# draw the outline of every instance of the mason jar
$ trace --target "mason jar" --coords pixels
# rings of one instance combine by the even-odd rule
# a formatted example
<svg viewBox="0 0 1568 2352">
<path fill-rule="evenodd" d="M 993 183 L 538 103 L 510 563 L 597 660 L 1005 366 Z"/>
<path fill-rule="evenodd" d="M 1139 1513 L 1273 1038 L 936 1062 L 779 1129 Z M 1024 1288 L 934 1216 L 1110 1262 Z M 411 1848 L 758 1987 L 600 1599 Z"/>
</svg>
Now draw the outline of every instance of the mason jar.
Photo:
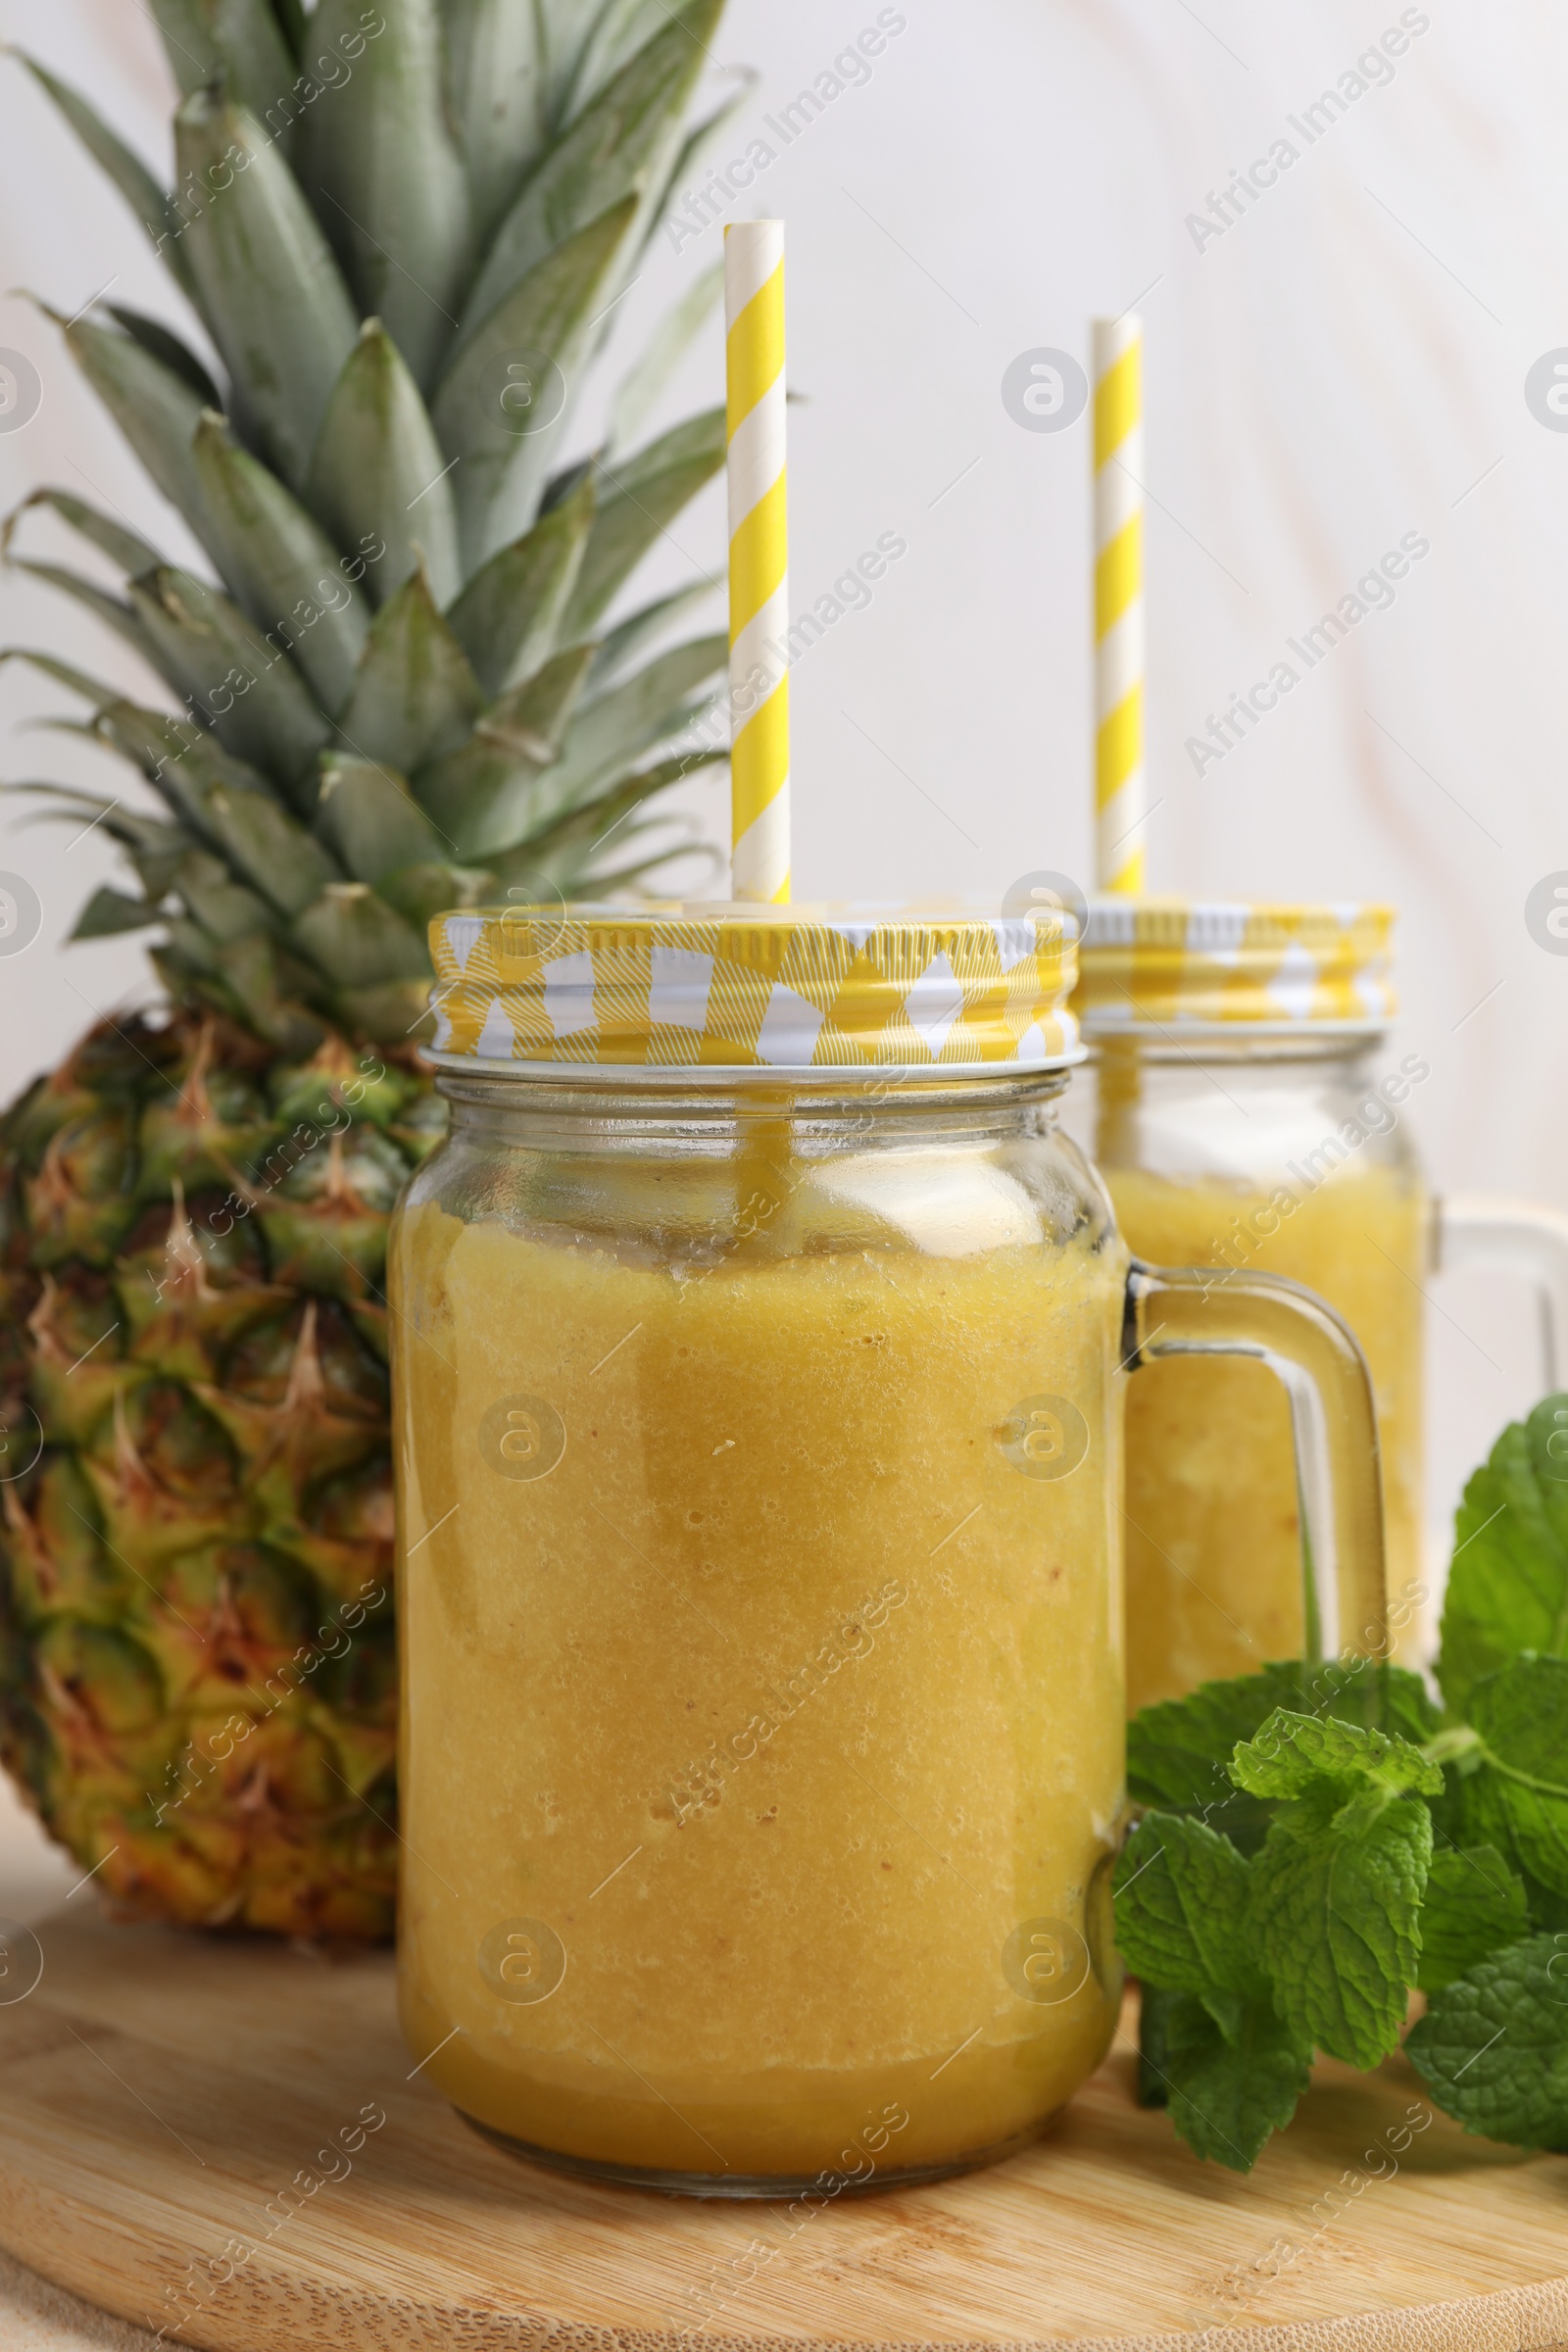
<svg viewBox="0 0 1568 2352">
<path fill-rule="evenodd" d="M 1258 906 L 1105 899 L 1091 906 L 1075 1004 L 1096 1068 L 1090 1144 L 1129 1247 L 1143 1256 L 1207 1267 L 1218 1286 L 1263 1271 L 1301 1283 L 1335 1305 L 1355 1333 L 1370 1369 L 1381 1434 L 1391 1622 L 1398 1654 L 1420 1656 L 1436 1611 L 1424 1542 L 1423 1364 L 1427 1285 L 1440 1266 L 1511 1263 L 1542 1288 L 1545 1388 L 1554 1386 L 1554 1333 L 1568 1285 L 1568 1220 L 1508 1201 L 1434 1200 L 1409 1134 L 1410 1107 L 1432 1073 L 1423 1054 L 1391 1049 L 1393 910 L 1381 906 Z M 1182 1694 L 1204 1682 L 1315 1650 L 1315 1582 L 1301 1538 L 1290 1393 L 1258 1363 L 1187 1361 L 1156 1367 L 1129 1393 L 1126 1500 L 1130 1707 Z"/>
<path fill-rule="evenodd" d="M 1185 1346 L 1265 1349 L 1318 1399 L 1309 1460 L 1334 1634 L 1368 1649 L 1382 1637 L 1383 1580 L 1371 1401 L 1355 1348 L 1328 1309 L 1266 1278 L 1210 1298 L 1203 1277 L 1133 1264 L 1101 1183 L 1057 1121 L 1074 1054 L 1073 950 L 1062 921 L 703 907 L 450 914 L 434 924 L 438 1070 L 452 1130 L 407 1190 L 391 1246 L 403 1679 L 401 2012 L 418 2065 L 472 2123 L 529 2156 L 622 2182 L 738 2197 L 935 2177 L 1005 2152 L 1040 2128 L 1101 2061 L 1120 1994 L 1107 1884 L 1125 1810 L 1121 1409 L 1130 1372 Z"/>
</svg>

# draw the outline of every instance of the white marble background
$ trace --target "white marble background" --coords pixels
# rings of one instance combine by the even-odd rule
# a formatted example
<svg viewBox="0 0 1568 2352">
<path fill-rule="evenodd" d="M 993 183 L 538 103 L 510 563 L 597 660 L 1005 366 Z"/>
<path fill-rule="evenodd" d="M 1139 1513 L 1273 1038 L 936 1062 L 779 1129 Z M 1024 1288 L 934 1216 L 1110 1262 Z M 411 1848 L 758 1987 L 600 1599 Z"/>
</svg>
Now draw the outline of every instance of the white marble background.
<svg viewBox="0 0 1568 2352">
<path fill-rule="evenodd" d="M 1543 0 L 1433 0 L 1392 81 L 1362 97 L 1238 225 L 1198 251 L 1184 220 L 1402 16 L 1392 0 L 898 0 L 906 27 L 742 201 L 790 222 L 794 604 L 809 606 L 881 532 L 902 533 L 909 553 L 802 663 L 795 682 L 798 895 L 998 894 L 1029 868 L 1084 869 L 1089 845 L 1089 524 L 1086 433 L 1025 434 L 1002 408 L 1003 369 L 1032 345 L 1087 352 L 1089 317 L 1140 303 L 1147 323 L 1152 873 L 1155 887 L 1213 895 L 1390 897 L 1402 906 L 1402 1043 L 1434 1063 L 1411 1114 L 1440 1184 L 1523 1190 L 1568 1209 L 1562 1038 L 1568 966 L 1532 944 L 1522 913 L 1532 884 L 1568 861 L 1561 742 L 1568 443 L 1526 411 L 1526 369 L 1568 337 L 1568 23 Z M 0 286 L 31 286 L 73 313 L 112 280 L 115 299 L 176 306 L 133 223 L 15 64 L 0 67 Z M 0 961 L 0 1090 L 47 1064 L 90 1017 L 143 988 L 134 943 L 62 949 L 75 907 L 111 865 L 102 840 L 22 829 L 0 812 L 0 864 L 28 874 L 45 904 L 44 934 L 23 957 Z M 1472 1274 L 1445 1282 L 1433 1319 L 1433 1522 L 1507 1415 L 1530 1401 L 1536 1377 L 1524 1296 Z M 31 308 L 0 300 L 0 343 L 28 353 L 44 379 L 43 409 L 25 431 L 0 436 L 0 502 L 54 480 L 119 509 L 173 550 L 182 538 Z M 7 0 L 5 28 L 90 91 L 150 159 L 166 156 L 166 82 L 153 25 L 137 0 Z M 1410 530 L 1432 540 L 1431 557 L 1226 760 L 1196 777 L 1183 742 Z M 733 0 L 714 67 L 755 66 L 760 79 L 719 152 L 732 155 L 878 15 L 878 0 Z M 17 578 L 0 581 L 0 642 L 37 643 L 141 688 L 127 655 L 59 600 Z M 61 698 L 15 666 L 0 672 L 0 774 L 99 777 L 107 763 L 70 740 L 17 731 Z M 626 306 L 628 334 L 719 251 L 716 227 L 658 261 Z M 722 510 L 715 488 L 662 553 L 670 575 L 722 561 Z M 716 329 L 670 393 L 670 415 L 720 396 Z M 695 804 L 719 836 L 724 787 L 709 783 Z"/>
</svg>

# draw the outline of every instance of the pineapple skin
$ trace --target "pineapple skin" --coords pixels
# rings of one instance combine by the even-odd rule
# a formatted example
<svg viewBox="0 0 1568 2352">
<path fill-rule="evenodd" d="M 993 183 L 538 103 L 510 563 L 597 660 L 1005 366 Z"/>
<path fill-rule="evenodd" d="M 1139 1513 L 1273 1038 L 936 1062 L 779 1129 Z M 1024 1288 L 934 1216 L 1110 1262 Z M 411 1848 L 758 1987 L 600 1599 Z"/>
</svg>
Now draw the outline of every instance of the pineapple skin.
<svg viewBox="0 0 1568 2352">
<path fill-rule="evenodd" d="M 389 1212 L 404 1176 L 441 1136 L 444 1108 L 412 1063 L 330 1037 L 307 1062 L 291 1061 L 220 1016 L 179 1010 L 99 1026 L 0 1122 L 0 1754 L 49 1829 L 125 1913 L 306 1937 L 374 1939 L 392 1933 L 396 1876 L 396 1676 L 385 1309 L 379 1297 Z"/>
</svg>

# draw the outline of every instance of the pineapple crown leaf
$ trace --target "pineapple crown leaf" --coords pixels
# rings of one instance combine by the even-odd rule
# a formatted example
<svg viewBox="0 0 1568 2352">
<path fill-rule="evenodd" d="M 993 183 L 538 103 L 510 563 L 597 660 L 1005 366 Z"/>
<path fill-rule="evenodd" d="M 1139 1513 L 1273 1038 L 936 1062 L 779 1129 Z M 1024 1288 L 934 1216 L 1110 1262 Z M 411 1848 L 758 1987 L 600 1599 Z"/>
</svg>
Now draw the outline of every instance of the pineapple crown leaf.
<svg viewBox="0 0 1568 2352">
<path fill-rule="evenodd" d="M 31 289 L 24 286 L 14 286 L 6 290 L 8 299 L 20 300 L 26 303 L 52 323 L 63 330 L 71 323 L 68 315 L 56 309 Z"/>
<path fill-rule="evenodd" d="M 0 648 L 0 664 L 14 661 L 25 662 L 86 700 L 99 706 L 117 699 L 118 690 L 92 678 L 45 651 L 19 647 Z"/>
<path fill-rule="evenodd" d="M 629 614 L 626 619 L 607 632 L 601 642 L 590 671 L 589 684 L 591 691 L 619 681 L 635 661 L 650 645 L 667 634 L 674 621 L 713 595 L 720 583 L 705 578 L 662 597 Z M 709 764 L 715 754 L 704 754 L 702 763 Z"/>
<path fill-rule="evenodd" d="M 19 794 L 59 803 L 39 809 L 22 823 L 72 823 L 82 829 L 99 825 L 136 859 L 145 858 L 167 859 L 185 853 L 189 838 L 179 828 L 124 808 L 124 805 L 41 782 L 0 783 L 0 794 Z M 167 897 L 167 882 L 157 896 Z"/>
<path fill-rule="evenodd" d="M 149 316 L 122 305 L 107 303 L 101 307 L 126 334 L 171 372 L 181 378 L 205 405 L 221 412 L 222 396 L 202 361 L 171 328 Z"/>
<path fill-rule="evenodd" d="M 98 887 L 80 913 L 70 935 L 72 942 L 83 942 L 149 928 L 163 920 L 163 901 L 135 900 L 106 884 Z"/>
<path fill-rule="evenodd" d="M 153 710 L 47 655 L 10 648 L 91 706 L 78 727 L 135 767 L 164 805 L 156 816 L 68 793 L 129 852 L 141 893 L 97 892 L 77 936 L 167 924 L 155 959 L 169 986 L 277 1040 L 339 1028 L 402 1040 L 417 1020 L 429 914 L 534 873 L 561 891 L 631 885 L 695 843 L 690 825 L 635 813 L 720 755 L 676 747 L 713 714 L 728 647 L 718 636 L 659 651 L 711 580 L 662 595 L 605 629 L 630 575 L 724 462 L 722 409 L 632 447 L 717 299 L 720 271 L 693 284 L 617 385 L 602 447 L 563 464 L 573 408 L 681 171 L 727 108 L 688 136 L 685 120 L 723 0 L 320 0 L 308 20 L 296 0 L 153 0 L 181 94 L 174 116 L 176 186 L 169 192 L 81 96 L 25 56 L 22 61 L 149 230 L 218 360 L 216 370 L 175 328 L 122 305 L 70 319 L 41 303 L 151 478 L 207 551 L 213 579 L 168 564 L 148 539 L 66 490 L 39 489 L 0 526 L 0 560 L 70 595 L 134 650 L 176 706 Z M 123 574 L 122 591 L 12 544 L 29 510 L 41 507 Z M 610 839 L 650 851 L 607 875 L 600 860 Z"/>
<path fill-rule="evenodd" d="M 724 266 L 721 260 L 703 274 L 664 318 L 641 358 L 621 379 L 614 394 L 602 463 L 606 467 L 625 457 L 697 333 L 715 311 L 724 290 Z"/>
<path fill-rule="evenodd" d="M 79 604 L 145 658 L 147 649 L 132 608 L 71 567 L 30 559 L 12 558 L 8 567 L 43 581 Z"/>
<path fill-rule="evenodd" d="M 12 541 L 24 515 L 33 509 L 46 506 L 130 576 L 155 567 L 165 559 L 140 535 L 73 493 L 57 487 L 42 486 L 19 503 L 0 522 L 0 563 L 9 563 Z"/>
<path fill-rule="evenodd" d="M 3 52 L 15 58 L 37 82 L 153 237 L 168 226 L 170 204 L 168 194 L 146 166 L 106 123 L 83 95 L 58 77 L 20 45 L 6 43 Z"/>
<path fill-rule="evenodd" d="M 335 759 L 324 767 L 321 791 L 322 828 L 347 870 L 362 885 L 375 884 L 386 876 L 411 867 L 439 865 L 457 846 L 441 833 L 416 802 L 406 778 L 394 770 L 360 760 Z"/>
</svg>

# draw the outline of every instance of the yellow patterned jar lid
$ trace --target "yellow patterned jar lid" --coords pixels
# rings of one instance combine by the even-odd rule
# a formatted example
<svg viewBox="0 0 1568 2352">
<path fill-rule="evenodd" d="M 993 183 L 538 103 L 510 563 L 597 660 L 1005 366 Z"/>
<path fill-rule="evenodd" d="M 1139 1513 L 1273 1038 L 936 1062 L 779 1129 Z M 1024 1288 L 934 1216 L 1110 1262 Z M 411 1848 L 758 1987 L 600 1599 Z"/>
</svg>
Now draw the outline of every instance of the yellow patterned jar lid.
<svg viewBox="0 0 1568 2352">
<path fill-rule="evenodd" d="M 1076 972 L 1075 925 L 1056 911 L 994 917 L 915 907 L 765 906 L 693 903 L 639 908 L 590 905 L 448 912 L 430 923 L 436 1025 L 430 1058 L 456 1066 L 523 1069 L 610 1066 L 676 1070 L 698 1067 L 820 1074 L 870 1069 L 1012 1074 L 1065 1067 L 1082 1056 L 1069 999 Z"/>
<path fill-rule="evenodd" d="M 1203 903 L 1150 898 L 1106 899 L 1091 903 L 1073 1005 L 1087 1038 L 1154 1033 L 1162 1029 L 1219 1028 L 1241 1023 L 1284 1033 L 1311 1023 L 1355 1032 L 1386 1028 L 1396 1009 L 1391 954 L 1395 909 L 1379 905 Z"/>
</svg>

